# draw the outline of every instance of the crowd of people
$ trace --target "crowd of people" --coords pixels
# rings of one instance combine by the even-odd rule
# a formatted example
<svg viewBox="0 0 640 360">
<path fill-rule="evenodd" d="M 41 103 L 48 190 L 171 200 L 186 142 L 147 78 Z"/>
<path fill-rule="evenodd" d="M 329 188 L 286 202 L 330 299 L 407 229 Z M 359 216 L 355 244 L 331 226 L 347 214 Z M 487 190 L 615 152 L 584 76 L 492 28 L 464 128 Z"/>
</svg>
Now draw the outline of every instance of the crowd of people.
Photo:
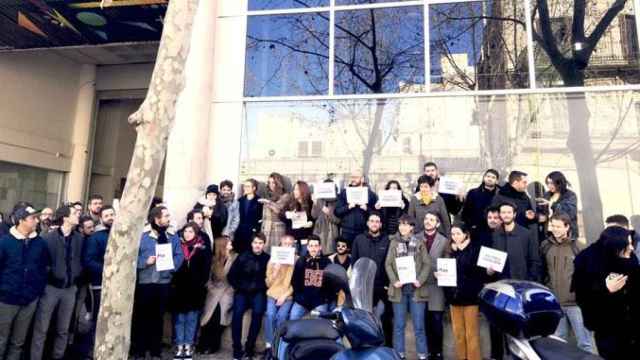
<svg viewBox="0 0 640 360">
<path fill-rule="evenodd" d="M 386 342 L 405 358 L 406 318 L 410 314 L 418 359 L 442 360 L 445 311 L 450 316 L 457 359 L 481 360 L 479 293 L 485 283 L 503 279 L 531 280 L 546 284 L 555 294 L 565 313 L 555 335 L 568 340 L 570 327 L 580 348 L 608 359 L 630 359 L 638 350 L 639 264 L 634 249 L 637 238 L 623 214 L 610 216 L 600 237 L 588 246 L 578 240 L 578 201 L 563 173 L 554 171 L 545 178 L 546 189 L 537 197 L 529 197 L 527 173 L 512 170 L 502 186 L 499 171 L 487 169 L 478 188 L 456 194 L 439 193 L 440 175 L 436 163 L 427 163 L 414 191 L 406 191 L 395 207 L 382 203 L 357 170 L 349 176 L 347 185 L 332 198 L 313 199 L 310 185 L 297 180 L 288 193 L 284 176 L 271 173 L 261 194 L 258 181 L 249 178 L 242 184 L 241 195 L 236 198 L 232 181 L 209 185 L 178 230 L 173 226 L 168 208 L 159 200 L 152 203 L 140 244 L 133 311 L 131 355 L 136 359 L 161 358 L 165 313 L 171 313 L 175 359 L 191 359 L 195 353 L 214 353 L 220 349 L 224 330 L 231 326 L 234 359 L 268 357 L 278 329 L 285 321 L 299 319 L 313 310 L 331 310 L 345 301 L 343 293 L 332 293 L 322 286 L 323 270 L 330 264 L 340 264 L 350 275 L 351 267 L 359 258 L 369 258 L 377 264 L 373 294 L 376 316 L 381 320 Z M 28 202 L 18 202 L 8 216 L 0 216 L 0 359 L 91 359 L 101 294 L 102 275 L 110 229 L 117 216 L 115 208 L 104 204 L 101 196 L 91 196 L 86 208 L 78 202 L 38 211 Z M 482 245 L 508 253 L 504 270 L 480 268 L 477 261 Z M 455 258 L 456 286 L 439 286 L 436 262 L 442 258 Z M 493 325 L 490 330 L 492 359 L 504 359 L 504 335 Z M 399 259 L 413 258 L 415 280 L 403 283 L 398 267 Z M 275 262 L 270 255 L 274 247 L 295 249 L 292 263 Z M 348 187 L 366 187 L 368 200 L 360 203 L 349 202 Z M 245 311 L 251 310 L 247 339 L 242 342 Z M 256 343 L 262 331 L 267 352 L 257 355 Z M 399 181 L 390 181 L 384 188 L 402 190 Z"/>
</svg>

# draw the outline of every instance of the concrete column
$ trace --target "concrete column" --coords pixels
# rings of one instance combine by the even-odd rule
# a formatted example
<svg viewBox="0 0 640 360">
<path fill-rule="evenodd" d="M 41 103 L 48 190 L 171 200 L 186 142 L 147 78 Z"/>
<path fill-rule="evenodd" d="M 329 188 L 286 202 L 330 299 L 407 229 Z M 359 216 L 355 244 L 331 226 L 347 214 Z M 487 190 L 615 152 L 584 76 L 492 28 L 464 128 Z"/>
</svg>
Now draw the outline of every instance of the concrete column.
<svg viewBox="0 0 640 360">
<path fill-rule="evenodd" d="M 70 171 L 68 177 L 65 200 L 72 201 L 83 200 L 87 185 L 90 150 L 91 132 L 94 115 L 95 94 L 96 65 L 85 64 L 80 66 L 79 74 L 78 93 L 76 107 L 72 140 L 73 148 Z"/>
<path fill-rule="evenodd" d="M 215 28 L 216 20 L 217 1 L 201 1 L 197 11 L 192 35 L 191 48 L 186 67 L 186 86 L 179 98 L 177 103 L 175 124 L 169 139 L 164 182 L 164 200 L 171 212 L 174 222 L 179 226 L 183 224 L 187 213 L 203 194 L 208 182 L 206 175 L 208 159 L 209 123 L 211 108 L 210 104 L 212 91 L 214 40 L 212 34 Z"/>
</svg>

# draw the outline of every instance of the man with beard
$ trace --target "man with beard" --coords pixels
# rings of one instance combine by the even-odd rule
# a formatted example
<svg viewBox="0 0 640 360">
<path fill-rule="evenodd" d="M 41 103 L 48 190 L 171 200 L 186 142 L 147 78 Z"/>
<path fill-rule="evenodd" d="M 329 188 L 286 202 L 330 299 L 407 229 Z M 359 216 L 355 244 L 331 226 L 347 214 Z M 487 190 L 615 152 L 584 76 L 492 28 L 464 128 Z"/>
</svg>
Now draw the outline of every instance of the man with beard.
<svg viewBox="0 0 640 360">
<path fill-rule="evenodd" d="M 132 322 L 132 352 L 135 359 L 143 359 L 148 351 L 153 359 L 160 359 L 162 350 L 162 340 L 164 324 L 164 316 L 168 303 L 172 277 L 175 271 L 181 267 L 184 257 L 179 238 L 176 234 L 168 231 L 170 223 L 170 215 L 167 208 L 160 205 L 151 209 L 148 216 L 148 220 L 151 230 L 142 234 L 137 262 L 137 275 Z M 174 268 L 165 270 L 158 270 L 156 262 L 160 247 L 169 244 Z"/>
<path fill-rule="evenodd" d="M 516 207 L 515 222 L 519 225 L 528 229 L 536 225 L 536 239 L 537 237 L 537 217 L 530 198 L 526 192 L 528 184 L 528 176 L 526 173 L 515 170 L 509 174 L 508 183 L 501 187 L 493 198 L 492 205 L 500 205 L 506 202 L 513 204 Z"/>
<path fill-rule="evenodd" d="M 486 210 L 491 204 L 498 188 L 497 184 L 499 180 L 499 174 L 497 170 L 489 169 L 484 174 L 482 184 L 476 188 L 472 189 L 467 193 L 461 215 L 462 220 L 470 230 L 473 240 L 481 231 L 487 231 Z"/>
<path fill-rule="evenodd" d="M 49 232 L 50 228 L 53 224 L 53 221 L 54 213 L 53 209 L 46 207 L 41 211 L 40 216 L 40 220 L 38 226 L 38 233 L 42 236 L 43 236 Z"/>
<path fill-rule="evenodd" d="M 339 236 L 336 240 L 336 252 L 328 256 L 329 260 L 333 263 L 342 266 L 346 270 L 348 274 L 350 274 L 352 263 L 352 259 L 350 254 L 350 250 L 347 241 L 343 238 Z"/>
<path fill-rule="evenodd" d="M 101 210 L 103 206 L 103 197 L 100 195 L 93 194 L 89 199 L 88 208 L 88 215 L 90 215 L 93 219 L 96 224 L 100 222 L 101 218 Z"/>
<path fill-rule="evenodd" d="M 387 346 L 392 346 L 393 313 L 392 306 L 388 299 L 387 289 L 389 282 L 385 267 L 385 262 L 390 242 L 387 235 L 382 232 L 382 223 L 380 214 L 373 212 L 368 217 L 367 223 L 366 223 L 368 231 L 357 236 L 353 242 L 352 251 L 352 258 L 353 264 L 362 257 L 368 258 L 374 261 L 377 267 L 375 276 L 373 300 L 374 309 L 374 313 L 381 319 L 385 336 L 385 342 Z"/>
<path fill-rule="evenodd" d="M 226 206 L 227 210 L 227 222 L 222 232 L 222 236 L 226 236 L 232 239 L 235 232 L 238 227 L 240 219 L 239 218 L 239 206 L 234 194 L 233 189 L 233 183 L 229 180 L 225 180 L 220 183 L 220 194 L 222 202 Z"/>
<path fill-rule="evenodd" d="M 88 303 L 87 308 L 90 309 L 93 319 L 91 334 L 89 338 L 92 343 L 94 341 L 98 311 L 100 307 L 102 276 L 104 264 L 104 258 L 110 231 L 115 218 L 115 210 L 111 205 L 101 206 L 100 215 L 100 224 L 96 227 L 96 231 L 86 240 L 83 249 L 82 263 L 89 277 L 91 293 L 86 299 Z M 86 350 L 90 353 L 93 348 L 93 344 L 89 344 Z"/>
<path fill-rule="evenodd" d="M 483 226 L 481 230 L 475 232 L 477 233 L 471 237 L 471 241 L 481 246 L 491 247 L 493 243 L 493 233 L 502 225 L 502 221 L 500 218 L 500 212 L 498 206 L 489 206 L 485 212 L 485 226 Z"/>
<path fill-rule="evenodd" d="M 95 224 L 93 220 L 90 216 L 86 215 L 82 215 L 79 221 L 78 230 L 83 237 L 86 242 L 95 231 Z M 74 208 L 81 213 L 75 206 Z"/>
<path fill-rule="evenodd" d="M 341 234 L 351 245 L 357 236 L 363 233 L 367 228 L 367 222 L 368 216 L 374 205 L 377 201 L 377 197 L 375 193 L 371 191 L 365 183 L 363 173 L 359 170 L 354 170 L 350 176 L 348 187 L 367 187 L 368 195 L 368 199 L 367 204 L 357 204 L 349 203 L 347 197 L 347 188 L 343 189 L 338 196 L 335 211 L 335 216 L 341 219 Z"/>
</svg>

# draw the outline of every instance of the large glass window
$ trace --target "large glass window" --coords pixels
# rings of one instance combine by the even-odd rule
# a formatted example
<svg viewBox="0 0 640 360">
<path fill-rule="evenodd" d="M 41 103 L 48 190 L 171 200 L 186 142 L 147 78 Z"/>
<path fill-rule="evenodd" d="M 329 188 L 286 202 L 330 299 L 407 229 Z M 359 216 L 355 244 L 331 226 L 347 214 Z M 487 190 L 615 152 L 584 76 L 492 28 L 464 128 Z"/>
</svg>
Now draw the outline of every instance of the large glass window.
<svg viewBox="0 0 640 360">
<path fill-rule="evenodd" d="M 249 0 L 249 10 L 268 10 L 277 9 L 300 8 L 307 8 L 325 6 L 329 6 L 329 0 Z"/>
<path fill-rule="evenodd" d="M 638 36 L 633 1 L 620 2 L 615 0 L 569 1 L 532 1 L 534 18 L 533 23 L 534 31 L 536 79 L 538 87 L 579 86 L 635 84 L 640 83 Z"/>
<path fill-rule="evenodd" d="M 423 8 L 419 6 L 342 11 L 336 12 L 335 28 L 335 62 L 334 93 L 339 94 L 391 93 L 400 92 L 420 92 L 424 90 L 424 51 Z"/>
<path fill-rule="evenodd" d="M 328 93 L 329 25 L 329 12 L 270 16 L 251 16 L 248 20 L 248 25 L 245 78 L 245 96 L 321 95 Z"/>
<path fill-rule="evenodd" d="M 482 90 L 520 88 L 528 88 L 528 67 L 526 30 L 523 12 L 522 1 L 491 0 L 487 1 L 464 2 L 445 4 L 437 4 L 429 6 L 430 63 L 431 91 L 464 90 Z"/>
<path fill-rule="evenodd" d="M 13 208 L 14 204 L 20 201 L 27 201 L 32 203 L 37 209 L 41 209 L 45 207 L 51 207 L 55 208 L 60 202 L 62 194 L 63 178 L 63 173 L 44 169 L 0 161 L 0 210 L 6 214 Z"/>
</svg>

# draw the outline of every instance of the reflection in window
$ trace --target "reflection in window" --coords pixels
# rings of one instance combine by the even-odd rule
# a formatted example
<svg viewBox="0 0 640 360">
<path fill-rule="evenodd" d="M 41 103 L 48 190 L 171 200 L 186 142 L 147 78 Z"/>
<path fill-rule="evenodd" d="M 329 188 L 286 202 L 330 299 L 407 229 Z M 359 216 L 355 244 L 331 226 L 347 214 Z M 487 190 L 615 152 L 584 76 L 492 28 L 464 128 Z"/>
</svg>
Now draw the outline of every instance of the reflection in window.
<svg viewBox="0 0 640 360">
<path fill-rule="evenodd" d="M 41 209 L 45 207 L 51 207 L 55 208 L 59 203 L 62 195 L 63 177 L 63 173 L 39 168 L 0 161 L 0 212 L 6 213 L 19 201 L 27 201 L 33 204 L 36 208 Z"/>
<path fill-rule="evenodd" d="M 336 0 L 336 5 L 350 5 L 367 4 L 382 3 L 391 2 L 406 1 L 404 0 Z"/>
<path fill-rule="evenodd" d="M 638 35 L 636 29 L 636 20 L 632 2 L 628 1 L 622 6 L 618 6 L 616 0 L 601 0 L 597 1 L 578 1 L 532 2 L 534 7 L 533 35 L 535 52 L 536 80 L 540 87 L 567 86 L 615 85 L 640 83 L 638 44 Z M 584 25 L 584 32 L 577 25 L 575 34 L 573 25 L 577 20 Z M 574 9 L 574 5 L 582 6 L 582 9 Z"/>
<path fill-rule="evenodd" d="M 311 13 L 307 14 L 265 16 L 249 16 L 248 21 L 247 43 L 245 71 L 245 96 L 317 95 L 326 94 L 328 87 L 328 71 L 329 17 L 328 13 Z"/>
<path fill-rule="evenodd" d="M 474 90 L 522 88 L 528 87 L 527 55 L 526 46 L 526 29 L 521 5 L 513 5 L 521 2 L 488 0 L 484 1 L 431 5 L 429 9 L 430 13 L 430 43 L 431 89 L 436 91 L 443 90 Z"/>
<path fill-rule="evenodd" d="M 305 8 L 327 6 L 329 5 L 329 0 L 249 0 L 249 11 L 258 10 L 287 9 L 288 8 Z"/>
<path fill-rule="evenodd" d="M 400 92 L 418 92 L 423 90 L 424 78 L 424 51 L 423 8 L 419 6 L 339 11 L 335 15 L 335 62 L 334 93 L 341 94 L 389 93 Z"/>
</svg>

